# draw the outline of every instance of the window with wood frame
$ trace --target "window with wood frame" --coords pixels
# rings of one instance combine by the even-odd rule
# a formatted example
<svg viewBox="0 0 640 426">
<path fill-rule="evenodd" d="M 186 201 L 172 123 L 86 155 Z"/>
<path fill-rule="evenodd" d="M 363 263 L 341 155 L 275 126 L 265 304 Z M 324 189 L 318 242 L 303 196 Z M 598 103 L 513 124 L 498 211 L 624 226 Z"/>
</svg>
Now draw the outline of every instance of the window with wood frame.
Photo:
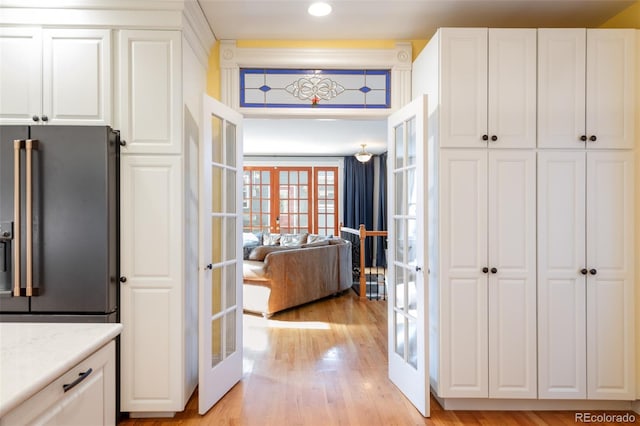
<svg viewBox="0 0 640 426">
<path fill-rule="evenodd" d="M 246 166 L 244 170 L 243 203 L 243 228 L 245 232 L 295 233 L 306 232 L 324 235 L 338 235 L 338 190 L 337 185 L 338 167 L 292 167 Z"/>
</svg>

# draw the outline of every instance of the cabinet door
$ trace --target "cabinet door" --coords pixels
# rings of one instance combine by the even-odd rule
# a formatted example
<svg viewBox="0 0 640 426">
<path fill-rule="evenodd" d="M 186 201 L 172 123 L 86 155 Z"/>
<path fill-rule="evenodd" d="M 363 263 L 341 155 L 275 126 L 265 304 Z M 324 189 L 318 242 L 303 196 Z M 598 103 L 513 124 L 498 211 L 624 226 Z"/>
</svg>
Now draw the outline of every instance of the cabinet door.
<svg viewBox="0 0 640 426">
<path fill-rule="evenodd" d="M 536 139 L 536 29 L 490 29 L 488 39 L 488 132 L 490 148 L 535 148 Z"/>
<path fill-rule="evenodd" d="M 111 30 L 93 29 L 89 30 L 79 29 L 49 29 L 43 31 L 43 45 L 45 54 L 43 60 L 43 105 L 42 114 L 51 124 L 92 125 L 111 125 L 112 98 L 111 81 Z"/>
<path fill-rule="evenodd" d="M 487 275 L 481 271 L 487 264 L 487 149 L 473 150 L 440 150 L 441 168 L 440 192 L 441 196 L 440 214 L 441 220 L 440 238 L 441 268 L 441 382 L 442 397 L 488 397 L 488 384 Z"/>
<path fill-rule="evenodd" d="M 0 124 L 33 124 L 33 116 L 39 117 L 42 107 L 41 103 L 42 95 L 42 51 L 41 30 L 37 28 L 12 28 L 2 27 L 0 31 L 0 63 L 2 67 L 0 74 Z"/>
<path fill-rule="evenodd" d="M 580 139 L 585 135 L 585 68 L 586 34 L 585 29 L 538 29 L 538 146 L 545 148 L 582 148 L 586 143 Z"/>
<path fill-rule="evenodd" d="M 596 149 L 617 148 L 634 148 L 634 127 L 635 65 L 635 55 L 638 54 L 635 44 L 635 29 L 588 29 L 587 34 L 587 52 L 586 117 L 586 132 L 589 142 L 587 147 Z M 596 138 L 596 142 L 591 142 L 592 137 Z"/>
<path fill-rule="evenodd" d="M 489 342 L 489 398 L 535 398 L 537 394 L 536 323 L 536 211 L 535 152 L 531 150 L 491 150 L 488 159 L 488 254 L 489 280 L 488 296 L 489 314 L 488 318 Z"/>
<path fill-rule="evenodd" d="M 585 259 L 585 152 L 542 152 L 538 153 L 538 299 L 538 377 L 540 398 L 581 399 L 586 397 L 586 342 L 585 338 L 586 316 L 586 301 L 585 276 L 580 271 L 586 268 Z"/>
<path fill-rule="evenodd" d="M 634 259 L 634 177 L 633 152 L 588 152 L 587 157 L 587 265 L 589 271 L 587 283 L 587 386 L 589 399 L 609 399 L 630 400 L 635 399 L 634 314 Z"/>
<path fill-rule="evenodd" d="M 121 407 L 123 411 L 151 411 L 162 412 L 182 410 L 181 399 L 182 359 L 184 350 L 182 338 L 182 264 L 183 252 L 182 229 L 184 225 L 182 216 L 183 204 L 181 193 L 181 156 L 145 156 L 123 155 L 121 161 L 121 269 L 126 281 L 121 284 L 121 321 L 124 327 L 121 337 Z"/>
<path fill-rule="evenodd" d="M 119 70 L 120 92 L 118 109 L 120 113 L 118 123 L 123 138 L 127 145 L 122 149 L 122 153 L 180 153 L 182 148 L 182 76 L 181 33 L 177 31 L 123 30 L 119 32 Z"/>
<path fill-rule="evenodd" d="M 448 28 L 440 30 L 441 88 L 440 123 L 441 147 L 486 147 L 487 143 L 482 137 L 487 133 L 487 28 L 482 28 Z"/>
</svg>

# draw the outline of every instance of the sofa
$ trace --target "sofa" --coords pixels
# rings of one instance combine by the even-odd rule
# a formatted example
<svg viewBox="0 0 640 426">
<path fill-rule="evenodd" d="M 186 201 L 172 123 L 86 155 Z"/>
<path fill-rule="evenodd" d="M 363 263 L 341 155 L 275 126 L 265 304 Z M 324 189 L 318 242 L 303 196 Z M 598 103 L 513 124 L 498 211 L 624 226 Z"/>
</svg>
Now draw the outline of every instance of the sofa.
<svg viewBox="0 0 640 426">
<path fill-rule="evenodd" d="M 306 242 L 306 236 L 302 235 L 294 244 L 282 245 L 278 242 L 265 240 L 265 244 L 255 246 L 245 252 L 246 258 L 243 263 L 243 306 L 245 311 L 260 314 L 268 318 L 277 312 L 336 294 L 352 287 L 351 266 L 352 262 L 351 243 L 339 238 L 329 238 Z"/>
</svg>

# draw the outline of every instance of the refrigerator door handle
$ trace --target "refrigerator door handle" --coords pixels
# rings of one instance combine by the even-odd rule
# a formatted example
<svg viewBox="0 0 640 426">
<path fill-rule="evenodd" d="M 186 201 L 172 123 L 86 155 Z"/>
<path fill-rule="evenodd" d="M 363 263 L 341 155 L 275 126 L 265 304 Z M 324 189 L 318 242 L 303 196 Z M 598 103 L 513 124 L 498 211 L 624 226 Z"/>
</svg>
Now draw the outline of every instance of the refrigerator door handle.
<svg viewBox="0 0 640 426">
<path fill-rule="evenodd" d="M 32 173 L 32 156 L 33 150 L 37 150 L 38 145 L 38 141 L 28 139 L 26 143 L 26 201 L 25 199 L 26 207 L 25 217 L 26 223 L 26 296 L 33 296 L 33 217 L 32 188 L 33 184 Z"/>
<path fill-rule="evenodd" d="M 14 256 L 13 275 L 14 279 L 13 286 L 13 295 L 19 298 L 21 291 L 21 213 L 21 184 L 20 157 L 20 152 L 24 145 L 24 140 L 14 140 Z"/>
</svg>

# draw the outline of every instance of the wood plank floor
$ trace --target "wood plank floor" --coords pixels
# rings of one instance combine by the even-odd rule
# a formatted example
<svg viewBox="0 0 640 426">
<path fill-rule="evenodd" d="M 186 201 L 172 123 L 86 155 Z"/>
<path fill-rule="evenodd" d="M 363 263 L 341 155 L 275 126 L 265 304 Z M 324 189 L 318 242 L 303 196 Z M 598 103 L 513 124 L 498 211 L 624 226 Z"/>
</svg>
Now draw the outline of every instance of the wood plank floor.
<svg viewBox="0 0 640 426">
<path fill-rule="evenodd" d="M 197 390 L 185 410 L 171 419 L 128 419 L 121 422 L 121 426 L 154 425 L 203 425 L 316 426 L 351 425 L 355 426 L 424 425 L 575 425 L 574 412 L 531 412 L 443 411 L 432 397 L 431 419 L 424 419 L 387 378 L 387 348 L 386 301 L 360 302 L 351 290 L 341 296 L 310 304 L 275 315 L 269 320 L 253 315 L 244 315 L 244 378 L 224 398 L 203 417 L 197 414 Z"/>
</svg>

